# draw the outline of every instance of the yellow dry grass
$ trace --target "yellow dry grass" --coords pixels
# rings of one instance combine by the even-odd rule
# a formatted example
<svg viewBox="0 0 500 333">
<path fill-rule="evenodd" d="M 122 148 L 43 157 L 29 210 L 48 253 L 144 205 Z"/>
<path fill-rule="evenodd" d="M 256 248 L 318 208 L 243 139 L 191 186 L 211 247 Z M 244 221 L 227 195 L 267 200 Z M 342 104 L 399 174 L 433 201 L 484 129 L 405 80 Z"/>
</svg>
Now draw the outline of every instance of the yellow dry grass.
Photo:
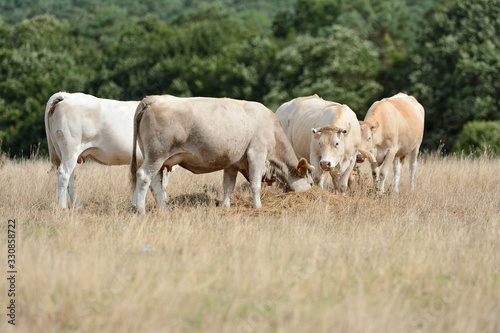
<svg viewBox="0 0 500 333">
<path fill-rule="evenodd" d="M 499 332 L 500 326 L 500 160 L 447 158 L 426 155 L 422 158 L 417 173 L 416 191 L 408 192 L 408 169 L 404 167 L 399 194 L 390 193 L 381 197 L 373 193 L 366 164 L 361 169 L 360 182 L 347 197 L 340 197 L 316 188 L 308 192 L 284 194 L 274 188 L 262 192 L 263 210 L 252 210 L 250 189 L 240 177 L 229 209 L 216 207 L 222 196 L 222 174 L 193 175 L 183 169 L 172 173 L 169 185 L 170 208 L 164 212 L 155 209 L 152 196 L 148 193 L 146 216 L 136 216 L 128 211 L 130 196 L 127 167 L 105 167 L 90 163 L 77 167 L 76 188 L 84 207 L 72 211 L 57 208 L 57 180 L 47 161 L 3 161 L 0 171 L 1 256 L 3 270 L 0 287 L 3 312 L 0 332 L 378 332 Z M 7 323 L 6 244 L 8 219 L 17 219 L 16 328 Z"/>
</svg>

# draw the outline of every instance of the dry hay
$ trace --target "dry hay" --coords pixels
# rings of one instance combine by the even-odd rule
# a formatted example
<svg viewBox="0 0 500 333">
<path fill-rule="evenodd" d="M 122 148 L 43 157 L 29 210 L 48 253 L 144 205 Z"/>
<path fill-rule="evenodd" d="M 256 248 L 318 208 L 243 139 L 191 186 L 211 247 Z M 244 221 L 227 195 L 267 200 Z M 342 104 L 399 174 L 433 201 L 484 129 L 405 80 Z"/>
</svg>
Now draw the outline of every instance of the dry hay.
<svg viewBox="0 0 500 333">
<path fill-rule="evenodd" d="M 327 207 L 337 207 L 346 203 L 347 197 L 336 195 L 328 191 L 315 187 L 308 191 L 302 192 L 293 192 L 283 193 L 282 189 L 274 188 L 262 188 L 261 193 L 261 198 L 262 208 L 257 210 L 253 208 L 253 201 L 251 192 L 247 187 L 242 187 L 240 191 L 233 192 L 231 199 L 231 208 L 227 209 L 218 208 L 225 214 L 231 214 L 244 213 L 252 215 L 279 215 L 287 211 L 292 211 L 301 212 L 316 206 L 324 208 Z M 175 209 L 182 209 L 221 206 L 221 200 L 217 199 L 215 193 L 210 191 L 203 193 L 195 193 L 180 195 L 171 199 L 167 203 L 167 207 Z"/>
<path fill-rule="evenodd" d="M 259 215 L 264 214 L 279 215 L 287 211 L 302 212 L 314 207 L 337 207 L 346 203 L 347 198 L 343 196 L 337 195 L 314 186 L 311 190 L 303 192 L 293 192 L 283 193 L 281 189 L 261 189 L 261 196 L 262 208 L 257 210 L 253 209 L 253 200 L 251 195 L 245 196 L 243 192 L 237 192 L 232 195 L 231 206 L 237 212 L 247 211 L 252 215 Z"/>
</svg>

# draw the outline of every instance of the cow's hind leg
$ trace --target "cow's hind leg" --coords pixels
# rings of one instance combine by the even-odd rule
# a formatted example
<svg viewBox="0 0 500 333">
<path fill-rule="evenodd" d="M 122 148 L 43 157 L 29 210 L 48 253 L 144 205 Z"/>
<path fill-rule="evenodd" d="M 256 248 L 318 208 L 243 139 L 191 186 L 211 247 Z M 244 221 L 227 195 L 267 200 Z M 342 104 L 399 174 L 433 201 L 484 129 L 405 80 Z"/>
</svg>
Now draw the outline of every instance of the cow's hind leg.
<svg viewBox="0 0 500 333">
<path fill-rule="evenodd" d="M 399 157 L 396 157 L 394 160 L 393 164 L 394 174 L 394 192 L 399 192 L 399 187 L 401 168 L 401 162 Z"/>
<path fill-rule="evenodd" d="M 224 191 L 222 205 L 224 207 L 230 207 L 230 196 L 234 189 L 238 172 L 235 170 L 229 169 L 225 169 L 224 171 L 223 186 Z"/>
<path fill-rule="evenodd" d="M 163 188 L 163 182 L 168 183 L 168 174 L 165 170 L 160 170 L 152 179 L 150 186 L 151 191 L 156 202 L 159 208 L 165 209 L 167 208 L 166 201 L 166 184 Z"/>
<path fill-rule="evenodd" d="M 77 156 L 73 156 L 67 160 L 63 158 L 63 162 L 60 165 L 58 169 L 58 199 L 60 207 L 67 208 L 67 192 L 69 183 L 77 163 Z M 73 192 L 74 190 L 74 183 L 73 185 Z"/>
<path fill-rule="evenodd" d="M 145 214 L 145 206 L 146 196 L 147 190 L 152 181 L 155 176 L 157 176 L 164 161 L 158 161 L 152 163 L 146 159 L 141 167 L 137 171 L 136 176 L 137 174 L 136 187 L 133 196 L 133 200 L 136 199 L 136 208 L 139 214 Z M 155 183 L 156 187 L 158 185 Z"/>
<path fill-rule="evenodd" d="M 419 152 L 419 147 L 418 147 L 411 152 L 410 153 L 409 165 L 410 171 L 410 189 L 413 190 L 414 190 L 415 186 L 414 185 L 414 180 L 417 167 L 417 159 Z"/>
<path fill-rule="evenodd" d="M 165 203 L 168 198 L 167 193 L 167 189 L 169 178 L 170 172 L 169 172 L 167 167 L 164 167 L 162 170 L 161 186 L 163 201 L 164 199 Z"/>
<path fill-rule="evenodd" d="M 72 202 L 72 205 L 79 207 L 81 206 L 81 204 L 76 194 L 75 188 L 74 185 L 74 174 L 75 170 L 73 168 L 73 172 L 71 174 L 68 185 L 68 190 L 71 202 Z"/>
</svg>

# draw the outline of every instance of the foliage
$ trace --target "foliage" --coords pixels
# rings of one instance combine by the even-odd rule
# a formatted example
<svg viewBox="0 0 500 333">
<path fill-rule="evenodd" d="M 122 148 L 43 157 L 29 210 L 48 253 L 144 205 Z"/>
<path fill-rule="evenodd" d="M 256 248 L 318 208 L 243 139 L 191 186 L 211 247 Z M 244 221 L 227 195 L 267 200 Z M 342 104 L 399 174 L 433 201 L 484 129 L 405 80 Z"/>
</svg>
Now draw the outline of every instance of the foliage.
<svg viewBox="0 0 500 333">
<path fill-rule="evenodd" d="M 382 90 L 381 86 L 375 81 L 378 70 L 378 53 L 370 42 L 361 40 L 352 30 L 335 25 L 323 31 L 324 37 L 313 37 L 309 35 L 299 35 L 277 54 L 275 65 L 269 77 L 271 91 L 265 97 L 266 104 L 277 108 L 280 104 L 299 96 L 317 94 L 326 99 L 350 105 L 355 110 L 367 110 L 369 106 Z"/>
<path fill-rule="evenodd" d="M 0 0 L 0 138 L 3 142 L 2 148 L 13 155 L 28 154 L 31 145 L 41 144 L 41 152 L 46 153 L 43 116 L 46 101 L 56 91 L 80 91 L 101 97 L 123 100 L 138 100 L 149 94 L 227 97 L 260 101 L 272 109 L 295 97 L 317 93 L 324 98 L 349 105 L 362 118 L 372 102 L 400 91 L 414 95 L 426 109 L 426 126 L 423 147 L 435 149 L 442 140 L 448 149 L 452 146 L 464 124 L 473 120 L 499 120 L 500 80 L 500 0 L 426 0 L 417 2 L 406 0 L 280 0 L 272 2 L 261 0 L 175 0 L 171 1 L 145 0 L 140 2 L 129 0 L 22 1 Z"/>
<path fill-rule="evenodd" d="M 500 155 L 500 121 L 473 121 L 466 124 L 458 137 L 453 149 L 456 152 L 463 152 L 467 154 L 473 154 L 477 156 L 481 155 L 486 150 L 489 156 L 494 157 Z"/>
<path fill-rule="evenodd" d="M 273 26 L 274 36 L 283 38 L 291 34 L 298 34 L 307 33 L 313 35 L 317 35 L 323 27 L 327 27 L 335 24 L 355 30 L 361 37 L 373 41 L 376 45 L 385 46 L 388 40 L 396 40 L 398 44 L 406 44 L 408 48 L 413 45 L 416 33 L 428 9 L 434 4 L 441 2 L 433 0 L 421 1 L 416 6 L 413 1 L 393 0 L 353 0 L 349 1 L 339 0 L 297 0 L 294 12 L 284 12 L 276 16 Z"/>
<path fill-rule="evenodd" d="M 45 104 L 48 98 L 55 92 L 59 90 L 78 91 L 86 90 L 88 80 L 92 78 L 93 73 L 84 67 L 79 65 L 79 51 L 68 33 L 68 26 L 59 22 L 51 16 L 40 16 L 30 20 L 26 20 L 19 23 L 11 29 L 8 39 L 7 47 L 0 50 L 0 103 L 3 111 L 0 115 L 0 138 L 3 142 L 4 148 L 10 149 L 13 154 L 29 154 L 30 146 L 41 142 L 43 147 L 46 147 L 43 117 Z"/>
<path fill-rule="evenodd" d="M 414 94 L 424 106 L 426 110 L 426 126 L 425 145 L 435 148 L 441 140 L 445 143 L 445 147 L 450 148 L 465 123 L 474 120 L 493 120 L 500 119 L 500 52 L 500 0 L 461 0 L 448 11 L 434 13 L 424 29 L 420 44 L 420 50 L 411 59 L 409 78 L 409 92 Z"/>
</svg>

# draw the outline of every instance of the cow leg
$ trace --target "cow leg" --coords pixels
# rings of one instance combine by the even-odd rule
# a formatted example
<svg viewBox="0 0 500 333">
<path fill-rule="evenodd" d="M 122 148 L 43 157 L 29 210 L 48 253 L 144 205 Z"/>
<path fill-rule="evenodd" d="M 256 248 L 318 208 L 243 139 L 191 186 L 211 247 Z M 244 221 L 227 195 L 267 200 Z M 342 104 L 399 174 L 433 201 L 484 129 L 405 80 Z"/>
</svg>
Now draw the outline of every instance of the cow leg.
<svg viewBox="0 0 500 333">
<path fill-rule="evenodd" d="M 380 173 L 379 178 L 380 176 L 379 187 L 379 194 L 383 194 L 385 190 L 385 183 L 388 173 L 390 165 L 393 163 L 395 156 L 395 151 L 389 150 L 385 157 L 381 167 L 380 169 Z"/>
<path fill-rule="evenodd" d="M 163 200 L 166 202 L 167 198 L 168 200 L 167 193 L 167 187 L 169 179 L 170 171 L 169 173 L 168 168 L 164 167 L 162 172 L 161 187 Z"/>
<path fill-rule="evenodd" d="M 334 171 L 330 171 L 330 174 L 334 188 L 334 189 L 333 193 L 336 194 L 339 190 L 339 178 L 337 173 L 335 172 L 337 171 L 336 169 L 334 173 Z"/>
<path fill-rule="evenodd" d="M 67 208 L 67 201 L 66 203 L 68 186 L 72 175 L 76 166 L 77 160 L 77 156 L 74 156 L 67 160 L 62 159 L 65 161 L 61 163 L 58 169 L 58 199 L 60 207 Z M 74 189 L 74 184 L 73 187 Z"/>
<path fill-rule="evenodd" d="M 379 178 L 380 172 L 380 167 L 374 163 L 371 167 L 372 167 L 372 175 L 375 189 L 376 189 L 377 192 L 379 188 L 379 182 L 380 176 Z"/>
<path fill-rule="evenodd" d="M 320 166 L 318 157 L 315 153 L 311 152 L 310 157 L 310 163 L 315 169 L 312 174 L 312 177 L 315 183 L 316 184 L 322 189 L 323 189 L 324 183 L 324 179 L 326 175 L 326 174 L 322 169 Z"/>
<path fill-rule="evenodd" d="M 346 170 L 340 175 L 339 184 L 339 189 L 340 195 L 345 195 L 348 187 L 348 182 L 352 172 L 356 163 L 356 159 L 354 157 L 349 164 Z"/>
<path fill-rule="evenodd" d="M 418 147 L 411 152 L 410 153 L 410 159 L 409 163 L 410 171 L 410 190 L 414 190 L 414 180 L 417 167 L 417 159 L 419 152 L 419 147 Z"/>
<path fill-rule="evenodd" d="M 133 196 L 132 200 L 136 199 L 136 205 L 134 206 L 141 215 L 145 214 L 145 205 L 147 189 L 151 183 L 153 178 L 158 174 L 163 163 L 163 161 L 158 162 L 154 163 L 150 163 L 146 159 L 143 164 L 137 171 L 136 176 L 137 178 L 136 183 L 136 187 Z"/>
<path fill-rule="evenodd" d="M 74 185 L 74 172 L 75 170 L 73 168 L 73 172 L 72 172 L 69 180 L 68 189 L 70 199 L 73 205 L 76 206 L 80 207 L 81 205 L 81 204 L 76 194 L 75 188 Z"/>
<path fill-rule="evenodd" d="M 234 189 L 238 172 L 235 170 L 230 169 L 226 169 L 224 170 L 223 183 L 223 187 L 224 191 L 222 205 L 224 207 L 230 207 L 230 197 Z"/>
<path fill-rule="evenodd" d="M 248 153 L 249 167 L 249 179 L 251 186 L 253 197 L 253 208 L 257 209 L 262 207 L 260 197 L 261 183 L 261 179 L 262 171 L 265 167 L 266 155 L 264 152 L 260 152 L 258 151 L 254 152 L 250 150 Z"/>
<path fill-rule="evenodd" d="M 151 191 L 158 207 L 162 209 L 166 209 L 167 208 L 166 201 L 166 191 L 165 191 L 162 183 L 166 180 L 165 173 L 161 169 L 152 179 L 150 186 Z"/>
<path fill-rule="evenodd" d="M 401 164 L 399 156 L 394 159 L 393 165 L 394 175 L 394 192 L 398 193 L 399 191 L 398 187 L 399 185 L 401 169 Z"/>
</svg>

